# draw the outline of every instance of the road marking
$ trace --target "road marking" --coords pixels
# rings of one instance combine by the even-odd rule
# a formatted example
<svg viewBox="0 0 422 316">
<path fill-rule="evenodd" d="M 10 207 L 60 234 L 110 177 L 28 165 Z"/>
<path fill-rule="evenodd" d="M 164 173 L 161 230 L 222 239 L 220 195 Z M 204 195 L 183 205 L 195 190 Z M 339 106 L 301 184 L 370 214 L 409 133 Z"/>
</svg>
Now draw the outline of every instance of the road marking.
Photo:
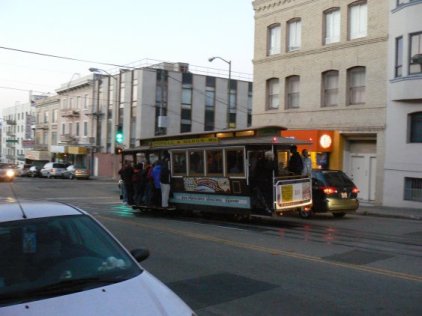
<svg viewBox="0 0 422 316">
<path fill-rule="evenodd" d="M 257 251 L 265 253 L 309 261 L 327 264 L 344 268 L 377 274 L 385 276 L 411 281 L 422 282 L 422 276 L 409 274 L 373 267 L 362 266 L 340 262 L 324 260 L 320 257 L 306 255 L 304 254 L 256 245 L 230 240 L 203 234 L 178 230 L 161 225 L 141 224 L 143 223 L 127 221 L 119 218 L 111 218 L 99 215 L 95 216 L 107 220 L 120 222 L 148 229 L 152 229 L 186 237 L 213 242 L 230 246 Z"/>
</svg>

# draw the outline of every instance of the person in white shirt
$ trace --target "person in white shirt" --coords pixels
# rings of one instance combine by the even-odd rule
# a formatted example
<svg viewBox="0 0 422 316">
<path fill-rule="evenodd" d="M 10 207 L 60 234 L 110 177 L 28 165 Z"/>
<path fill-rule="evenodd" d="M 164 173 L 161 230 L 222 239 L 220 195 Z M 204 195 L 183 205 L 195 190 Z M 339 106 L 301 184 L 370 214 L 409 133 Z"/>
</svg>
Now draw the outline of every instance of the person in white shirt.
<svg viewBox="0 0 422 316">
<path fill-rule="evenodd" d="M 303 149 L 302 152 L 302 158 L 303 164 L 302 175 L 311 176 L 312 166 L 312 162 L 309 156 L 308 150 L 307 149 Z"/>
</svg>

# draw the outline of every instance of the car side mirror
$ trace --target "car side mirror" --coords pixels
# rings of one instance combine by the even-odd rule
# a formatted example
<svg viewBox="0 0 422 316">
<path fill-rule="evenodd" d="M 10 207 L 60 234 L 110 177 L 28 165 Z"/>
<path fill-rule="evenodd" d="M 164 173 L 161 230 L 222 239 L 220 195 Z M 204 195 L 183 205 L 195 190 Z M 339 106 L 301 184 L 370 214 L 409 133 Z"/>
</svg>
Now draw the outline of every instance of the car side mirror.
<svg viewBox="0 0 422 316">
<path fill-rule="evenodd" d="M 137 262 L 141 262 L 145 260 L 149 257 L 150 254 L 148 249 L 144 248 L 138 248 L 140 249 L 135 249 L 130 251 L 131 254 Z"/>
</svg>

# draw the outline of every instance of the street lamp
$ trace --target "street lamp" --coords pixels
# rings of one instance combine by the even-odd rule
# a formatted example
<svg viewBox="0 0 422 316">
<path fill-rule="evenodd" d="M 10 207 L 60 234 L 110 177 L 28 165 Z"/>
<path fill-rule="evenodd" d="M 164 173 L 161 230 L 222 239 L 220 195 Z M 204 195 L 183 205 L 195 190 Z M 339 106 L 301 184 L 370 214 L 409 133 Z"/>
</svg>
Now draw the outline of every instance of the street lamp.
<svg viewBox="0 0 422 316">
<path fill-rule="evenodd" d="M 227 94 L 227 119 L 226 117 L 227 123 L 227 129 L 230 128 L 230 95 L 231 71 L 231 61 L 229 61 L 217 56 L 213 56 L 215 57 L 211 57 L 207 60 L 212 63 L 215 59 L 219 59 L 228 64 L 229 66 L 228 75 Z"/>
</svg>

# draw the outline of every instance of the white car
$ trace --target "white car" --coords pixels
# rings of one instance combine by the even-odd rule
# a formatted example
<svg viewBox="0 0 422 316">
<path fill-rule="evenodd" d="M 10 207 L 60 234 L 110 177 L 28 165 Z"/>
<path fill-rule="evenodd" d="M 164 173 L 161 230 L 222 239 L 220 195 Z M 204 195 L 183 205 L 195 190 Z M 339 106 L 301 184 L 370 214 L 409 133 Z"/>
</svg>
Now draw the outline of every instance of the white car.
<svg viewBox="0 0 422 316">
<path fill-rule="evenodd" d="M 141 267 L 138 262 L 148 258 L 149 252 L 145 249 L 139 249 L 128 252 L 110 232 L 89 214 L 78 208 L 57 202 L 21 201 L 0 203 L 0 315 L 5 316 L 41 316 L 58 315 L 62 316 L 89 315 L 149 315 L 153 316 L 164 315 L 186 315 L 191 316 L 195 314 L 180 298 L 161 282 Z"/>
<path fill-rule="evenodd" d="M 67 165 L 63 164 L 64 163 L 49 162 L 44 165 L 44 166 L 40 171 L 41 176 L 44 177 L 51 178 L 55 178 L 59 177 L 62 178 L 64 173 L 65 173 Z"/>
<path fill-rule="evenodd" d="M 16 175 L 16 169 L 14 165 L 10 164 L 6 164 L 0 163 L 0 181 L 6 181 L 10 182 L 13 181 Z"/>
</svg>

